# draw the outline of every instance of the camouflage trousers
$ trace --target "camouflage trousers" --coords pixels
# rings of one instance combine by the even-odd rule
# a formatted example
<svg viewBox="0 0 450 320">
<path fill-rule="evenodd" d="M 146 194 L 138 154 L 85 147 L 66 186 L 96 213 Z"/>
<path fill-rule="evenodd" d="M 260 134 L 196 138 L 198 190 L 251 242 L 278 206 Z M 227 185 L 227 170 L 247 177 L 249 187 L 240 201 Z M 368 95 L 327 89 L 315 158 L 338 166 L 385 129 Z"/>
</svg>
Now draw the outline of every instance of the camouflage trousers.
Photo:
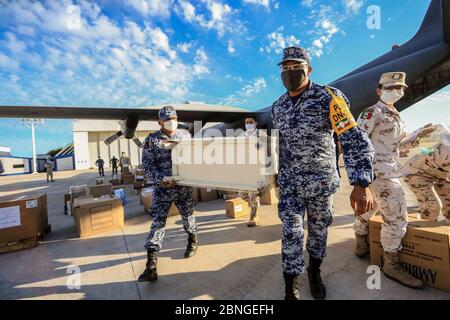
<svg viewBox="0 0 450 320">
<path fill-rule="evenodd" d="M 405 176 L 404 181 L 415 195 L 419 204 L 420 210 L 421 218 L 436 221 L 440 214 L 441 210 L 445 218 L 450 219 L 450 181 L 445 179 L 440 179 L 436 177 L 422 175 L 416 174 Z"/>
<path fill-rule="evenodd" d="M 303 255 L 304 237 L 304 221 L 305 211 L 307 215 L 308 234 L 306 246 L 309 255 L 315 258 L 322 259 L 326 256 L 326 246 L 328 234 L 328 226 L 333 222 L 333 200 L 332 196 L 319 196 L 306 198 L 302 196 L 295 191 L 284 190 L 280 187 L 280 201 L 278 205 L 278 214 L 282 222 L 282 264 L 283 272 L 296 276 L 305 272 L 305 264 Z"/>
<path fill-rule="evenodd" d="M 260 201 L 258 193 L 252 192 L 239 192 L 239 197 L 248 202 L 249 205 L 251 209 L 255 208 L 255 209 L 260 207 Z"/>
<path fill-rule="evenodd" d="M 166 221 L 172 202 L 176 205 L 181 215 L 184 229 L 187 234 L 197 234 L 197 227 L 193 213 L 194 209 L 194 204 L 192 194 L 192 188 L 188 187 L 177 186 L 175 187 L 166 189 L 162 188 L 155 188 L 153 195 L 153 201 L 149 212 L 153 220 L 150 230 L 145 243 L 145 248 L 148 250 L 153 250 L 160 251 L 165 233 Z"/>
<path fill-rule="evenodd" d="M 401 241 L 406 232 L 407 222 L 407 210 L 405 194 L 399 179 L 377 179 L 369 187 L 375 201 L 376 205 L 375 209 L 356 217 L 354 227 L 355 233 L 359 235 L 364 235 L 368 234 L 368 221 L 374 214 L 381 213 L 383 220 L 381 232 L 381 244 L 384 251 L 391 252 L 396 252 L 401 249 Z"/>
</svg>

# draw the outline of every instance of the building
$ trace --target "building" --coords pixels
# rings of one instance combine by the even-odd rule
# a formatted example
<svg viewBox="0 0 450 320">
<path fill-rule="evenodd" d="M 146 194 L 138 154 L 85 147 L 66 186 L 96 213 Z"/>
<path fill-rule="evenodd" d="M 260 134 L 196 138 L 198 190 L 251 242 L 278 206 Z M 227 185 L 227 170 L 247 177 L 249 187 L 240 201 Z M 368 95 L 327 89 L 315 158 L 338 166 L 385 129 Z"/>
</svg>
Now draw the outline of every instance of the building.
<svg viewBox="0 0 450 320">
<path fill-rule="evenodd" d="M 99 156 L 105 161 L 105 167 L 110 167 L 109 160 L 114 156 L 118 159 L 123 151 L 130 158 L 132 167 L 141 163 L 142 150 L 131 140 L 121 137 L 109 145 L 104 144 L 104 140 L 111 136 L 120 130 L 120 125 L 119 121 L 109 120 L 73 120 L 73 136 L 75 159 L 75 169 L 80 170 L 94 168 L 96 167 L 95 163 Z M 187 102 L 184 104 L 171 104 L 178 110 L 199 110 L 244 111 L 246 110 L 227 106 L 209 105 L 199 102 Z M 142 143 L 148 134 L 160 129 L 160 127 L 157 121 L 140 121 L 136 130 L 135 135 Z M 161 106 L 149 107 L 147 109 L 160 109 Z"/>
<path fill-rule="evenodd" d="M 31 173 L 32 171 L 32 163 L 31 158 L 23 157 L 19 157 L 11 156 L 11 149 L 6 147 L 0 147 L 0 159 L 4 171 L 2 176 L 11 175 Z"/>
<path fill-rule="evenodd" d="M 141 149 L 131 140 L 121 137 L 109 145 L 104 144 L 104 140 L 111 136 L 120 130 L 120 125 L 117 121 L 105 120 L 74 120 L 73 125 L 73 135 L 75 159 L 75 170 L 82 170 L 96 167 L 95 163 L 99 156 L 105 161 L 105 167 L 110 167 L 109 160 L 114 156 L 119 159 L 123 151 L 130 158 L 132 167 L 140 164 L 141 154 Z M 153 121 L 140 121 L 134 135 L 143 141 L 148 134 L 159 129 L 158 123 Z"/>
</svg>

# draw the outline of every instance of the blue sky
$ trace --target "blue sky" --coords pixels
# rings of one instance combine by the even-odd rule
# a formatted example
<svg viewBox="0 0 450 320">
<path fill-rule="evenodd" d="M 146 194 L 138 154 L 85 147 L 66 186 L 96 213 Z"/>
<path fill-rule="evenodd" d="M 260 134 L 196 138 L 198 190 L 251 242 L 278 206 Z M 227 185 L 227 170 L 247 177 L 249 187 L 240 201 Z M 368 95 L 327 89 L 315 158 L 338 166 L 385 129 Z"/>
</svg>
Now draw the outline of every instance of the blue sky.
<svg viewBox="0 0 450 320">
<path fill-rule="evenodd" d="M 418 29 L 430 2 L 419 0 L 384 1 L 346 0 L 330 1 L 308 0 L 283 1 L 277 0 L 165 0 L 65 1 L 35 2 L 23 1 L 0 1 L 0 105 L 51 105 L 121 107 L 140 107 L 157 104 L 183 102 L 189 100 L 231 105 L 253 110 L 270 105 L 284 91 L 276 64 L 280 59 L 282 48 L 289 45 L 298 45 L 309 49 L 313 58 L 313 80 L 319 83 L 328 83 L 390 50 L 393 44 L 402 44 L 412 37 Z M 404 120 L 410 130 L 426 122 L 439 121 L 450 124 L 449 112 L 445 113 L 445 105 L 450 102 L 450 92 L 447 88 L 403 112 Z M 0 119 L 0 145 L 10 147 L 14 155 L 31 156 L 31 132 L 17 120 Z M 45 124 L 37 129 L 38 153 L 72 142 L 71 122 L 64 120 L 46 120 Z M 381 12 L 381 29 L 369 30 L 366 25 L 368 5 L 379 5 Z"/>
</svg>

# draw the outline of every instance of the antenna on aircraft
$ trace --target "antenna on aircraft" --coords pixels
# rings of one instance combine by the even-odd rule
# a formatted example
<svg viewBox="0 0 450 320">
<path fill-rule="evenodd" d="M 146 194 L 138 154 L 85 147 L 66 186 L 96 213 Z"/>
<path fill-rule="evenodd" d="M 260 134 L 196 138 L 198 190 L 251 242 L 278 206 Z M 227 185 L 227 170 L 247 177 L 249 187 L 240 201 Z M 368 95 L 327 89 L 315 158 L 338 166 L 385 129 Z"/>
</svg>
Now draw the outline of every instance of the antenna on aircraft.
<svg viewBox="0 0 450 320">
<path fill-rule="evenodd" d="M 22 118 L 21 120 L 22 124 L 23 124 L 32 130 L 32 146 L 33 166 L 33 174 L 39 173 L 37 171 L 37 159 L 36 155 L 35 136 L 35 127 L 40 125 L 44 123 L 44 119 L 30 118 Z"/>
</svg>

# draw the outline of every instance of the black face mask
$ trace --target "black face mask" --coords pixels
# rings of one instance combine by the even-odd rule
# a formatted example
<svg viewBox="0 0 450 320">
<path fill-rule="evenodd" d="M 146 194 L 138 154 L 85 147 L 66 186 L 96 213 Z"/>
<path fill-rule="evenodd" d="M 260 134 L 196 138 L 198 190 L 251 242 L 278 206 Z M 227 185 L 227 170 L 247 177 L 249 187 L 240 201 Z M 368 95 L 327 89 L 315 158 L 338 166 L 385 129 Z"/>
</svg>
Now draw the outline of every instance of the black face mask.
<svg viewBox="0 0 450 320">
<path fill-rule="evenodd" d="M 281 78 L 286 89 L 290 91 L 294 91 L 297 90 L 304 81 L 306 77 L 305 70 L 301 69 L 303 70 L 295 70 L 283 71 L 281 74 Z"/>
</svg>

